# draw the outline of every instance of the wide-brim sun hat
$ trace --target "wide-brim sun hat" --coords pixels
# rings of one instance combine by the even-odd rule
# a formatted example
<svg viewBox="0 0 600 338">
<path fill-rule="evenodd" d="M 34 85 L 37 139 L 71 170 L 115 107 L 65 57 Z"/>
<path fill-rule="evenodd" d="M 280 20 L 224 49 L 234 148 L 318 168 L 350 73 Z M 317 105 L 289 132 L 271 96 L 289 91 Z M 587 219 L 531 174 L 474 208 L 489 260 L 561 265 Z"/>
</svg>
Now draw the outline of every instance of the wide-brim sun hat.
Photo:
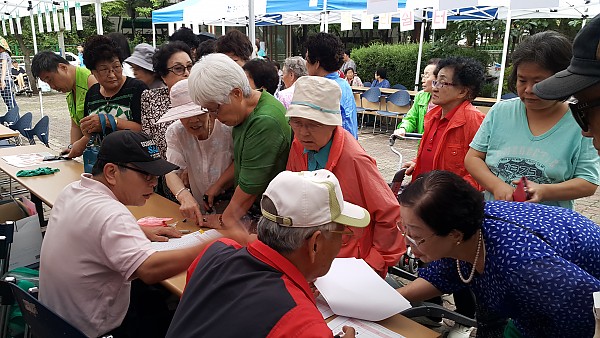
<svg viewBox="0 0 600 338">
<path fill-rule="evenodd" d="M 170 92 L 171 108 L 155 123 L 162 123 L 195 116 L 207 113 L 201 109 L 202 107 L 193 102 L 190 96 L 188 88 L 188 79 L 184 79 L 173 85 Z"/>
<path fill-rule="evenodd" d="M 301 76 L 294 84 L 294 93 L 289 107 L 286 114 L 287 117 L 298 117 L 308 119 L 326 125 L 342 126 L 342 121 L 340 104 L 341 96 L 341 87 L 334 81 L 323 77 L 313 76 Z"/>
</svg>

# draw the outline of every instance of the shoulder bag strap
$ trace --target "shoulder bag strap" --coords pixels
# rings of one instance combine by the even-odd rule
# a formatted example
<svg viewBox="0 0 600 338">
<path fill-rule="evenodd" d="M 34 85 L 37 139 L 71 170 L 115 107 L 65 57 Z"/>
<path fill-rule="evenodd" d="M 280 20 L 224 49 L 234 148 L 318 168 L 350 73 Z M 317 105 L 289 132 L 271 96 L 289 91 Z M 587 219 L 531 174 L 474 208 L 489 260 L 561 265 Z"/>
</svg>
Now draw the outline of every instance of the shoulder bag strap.
<svg viewBox="0 0 600 338">
<path fill-rule="evenodd" d="M 110 114 L 106 114 L 106 115 L 111 126 L 112 131 L 117 131 L 117 125 L 115 119 L 115 117 Z"/>
</svg>

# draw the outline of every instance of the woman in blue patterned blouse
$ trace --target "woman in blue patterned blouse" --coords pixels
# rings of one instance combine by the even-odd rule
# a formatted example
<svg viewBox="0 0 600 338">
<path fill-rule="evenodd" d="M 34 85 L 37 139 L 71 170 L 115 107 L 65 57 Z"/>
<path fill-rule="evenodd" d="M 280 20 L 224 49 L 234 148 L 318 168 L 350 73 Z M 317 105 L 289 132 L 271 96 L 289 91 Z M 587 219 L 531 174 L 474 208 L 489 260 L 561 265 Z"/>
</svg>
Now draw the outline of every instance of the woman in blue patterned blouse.
<svg viewBox="0 0 600 338">
<path fill-rule="evenodd" d="M 483 195 L 456 174 L 443 171 L 433 171 L 423 175 L 406 188 L 400 196 L 402 224 L 398 225 L 414 254 L 430 265 L 419 271 L 419 279 L 398 290 L 411 302 L 420 301 L 469 287 L 477 298 L 478 336 L 487 336 L 490 326 L 484 326 L 484 319 L 494 318 L 501 326 L 505 337 L 591 337 L 594 333 L 594 325 L 592 292 L 600 290 L 600 227 L 581 215 L 568 209 L 536 204 L 500 201 L 484 202 Z"/>
</svg>

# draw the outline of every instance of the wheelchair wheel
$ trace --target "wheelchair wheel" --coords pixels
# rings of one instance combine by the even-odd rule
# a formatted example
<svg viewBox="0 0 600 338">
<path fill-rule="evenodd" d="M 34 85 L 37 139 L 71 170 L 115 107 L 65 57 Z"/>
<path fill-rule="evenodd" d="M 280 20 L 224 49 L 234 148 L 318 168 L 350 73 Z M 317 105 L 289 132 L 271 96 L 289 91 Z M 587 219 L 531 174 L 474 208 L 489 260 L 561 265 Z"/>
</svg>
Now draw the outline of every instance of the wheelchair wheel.
<svg viewBox="0 0 600 338">
<path fill-rule="evenodd" d="M 407 247 L 407 252 L 403 255 L 402 256 L 399 263 L 398 264 L 399 268 L 400 268 L 412 274 L 417 274 L 418 269 L 421 263 L 412 253 L 410 247 Z"/>
</svg>

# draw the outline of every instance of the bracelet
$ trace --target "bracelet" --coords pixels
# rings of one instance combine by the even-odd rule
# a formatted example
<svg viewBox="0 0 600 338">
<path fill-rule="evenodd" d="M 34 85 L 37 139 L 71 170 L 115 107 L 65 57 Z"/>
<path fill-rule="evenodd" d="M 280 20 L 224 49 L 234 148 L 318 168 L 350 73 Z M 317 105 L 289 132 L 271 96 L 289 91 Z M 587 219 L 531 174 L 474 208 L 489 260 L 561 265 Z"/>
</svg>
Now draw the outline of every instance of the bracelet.
<svg viewBox="0 0 600 338">
<path fill-rule="evenodd" d="M 178 199 L 178 197 L 184 190 L 188 190 L 189 192 L 189 189 L 185 187 L 181 188 L 175 195 L 175 198 Z"/>
<path fill-rule="evenodd" d="M 222 217 L 222 213 L 218 218 L 220 227 L 223 227 L 224 225 Z"/>
</svg>

